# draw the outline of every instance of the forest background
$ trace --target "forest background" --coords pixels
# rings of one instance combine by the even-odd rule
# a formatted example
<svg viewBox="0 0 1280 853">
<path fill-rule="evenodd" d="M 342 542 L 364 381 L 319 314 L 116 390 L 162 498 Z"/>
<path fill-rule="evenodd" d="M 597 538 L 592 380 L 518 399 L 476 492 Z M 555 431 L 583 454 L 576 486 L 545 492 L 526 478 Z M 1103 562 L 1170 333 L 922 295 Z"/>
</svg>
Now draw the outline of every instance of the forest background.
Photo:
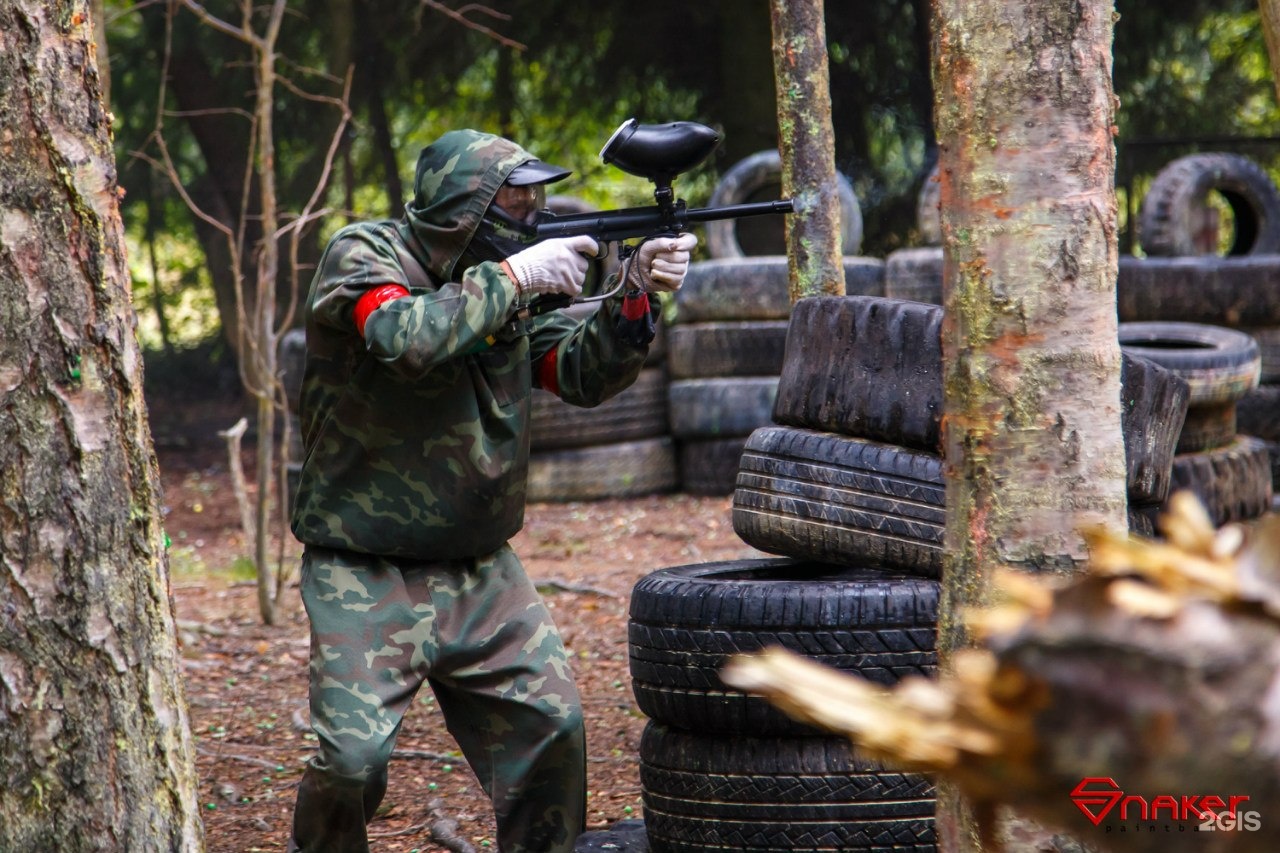
<svg viewBox="0 0 1280 853">
<path fill-rule="evenodd" d="M 281 304 L 294 298 L 327 235 L 349 219 L 396 215 L 405 201 L 418 148 L 445 130 L 465 125 L 513 136 L 541 156 L 577 170 L 565 190 L 603 208 L 648 202 L 650 187 L 598 163 L 598 147 L 621 120 L 695 119 L 721 128 L 726 141 L 712 162 L 676 183 L 691 205 L 706 203 L 719 174 L 744 157 L 777 143 L 767 5 L 763 0 L 710 0 L 693 8 L 674 2 L 499 2 L 452 11 L 433 0 L 366 2 L 292 2 L 280 22 L 272 117 L 277 200 L 285 212 L 305 208 L 319 179 L 326 176 L 325 215 L 300 232 L 300 277 L 279 271 Z M 218 395 L 240 396 L 235 368 L 233 267 L 218 228 L 246 230 L 244 245 L 254 246 L 262 198 L 252 134 L 256 58 L 242 41 L 197 19 L 189 3 L 105 3 L 105 50 L 133 282 L 153 418 L 163 400 L 172 422 L 189 426 L 173 409 Z M 282 628 L 258 628 L 243 588 L 203 587 L 173 565 L 210 850 L 244 850 L 283 838 L 300 751 L 311 749 L 298 718 L 305 677 L 305 638 L 295 610 Z M 1177 0 L 1158 6 L 1120 1 L 1114 51 L 1122 251 L 1134 251 L 1130 224 L 1146 182 L 1164 164 L 1189 150 L 1242 150 L 1277 174 L 1278 112 L 1256 8 L 1251 2 Z M 616 733 L 594 765 L 593 829 L 632 812 L 638 803 L 632 770 L 637 726 L 626 698 L 625 652 L 619 631 L 630 576 L 672 562 L 713 558 L 738 543 L 720 526 L 724 506 L 709 504 L 701 516 L 666 501 L 546 512 L 522 534 L 531 567 L 556 580 L 574 614 L 568 639 L 584 650 L 581 678 L 598 705 L 592 731 Z M 880 257 L 918 242 L 915 201 L 934 159 L 926 2 L 919 0 L 878 3 L 830 1 L 827 10 L 837 168 L 852 181 L 864 216 L 863 254 Z M 408 788 L 449 791 L 448 808 L 478 845 L 491 836 L 482 802 L 453 770 L 457 756 L 428 724 L 401 743 L 425 769 L 403 780 Z M 231 497 L 199 462 L 182 472 L 163 459 L 170 532 L 198 537 L 200 518 L 219 531 L 235 525 Z M 379 830 L 414 850 L 425 815 L 404 804 Z M 606 576 L 581 560 L 586 541 L 618 553 L 616 572 Z M 619 537 L 636 529 L 661 532 L 669 547 L 634 553 Z M 342 130 L 332 164 L 329 159 L 347 70 L 352 122 Z M 212 2 L 203 8 L 225 21 L 239 21 L 239 6 Z M 226 409 L 205 410 L 218 429 L 230 425 Z M 153 426 L 162 455 L 175 431 Z M 160 138 L 172 159 L 172 170 L 159 168 Z M 251 279 L 256 257 L 243 256 L 241 273 Z M 680 514 L 680 525 L 655 522 Z"/>
<path fill-rule="evenodd" d="M 308 272 L 329 234 L 351 219 L 397 216 L 411 190 L 417 150 L 448 129 L 466 126 L 510 136 L 540 156 L 576 170 L 562 190 L 602 208 L 651 203 L 651 185 L 600 163 L 598 149 L 620 121 L 696 120 L 721 129 L 725 141 L 707 164 L 677 180 L 677 191 L 693 205 L 706 204 L 719 174 L 752 153 L 777 146 L 768 0 L 708 0 L 704 2 L 598 0 L 590 5 L 543 0 L 498 0 L 453 11 L 432 0 L 296 0 L 281 23 L 274 112 L 279 206 L 301 211 L 324 171 L 344 75 L 351 69 L 350 122 L 342 133 L 321 216 L 302 234 L 298 284 L 280 271 L 280 300 L 309 282 Z M 176 393 L 187 387 L 234 387 L 234 351 L 223 334 L 234 322 L 234 286 L 223 238 L 209 222 L 194 214 L 156 161 L 158 130 L 189 197 L 211 216 L 233 226 L 242 208 L 252 224 L 257 197 L 249 154 L 254 68 L 246 44 L 201 22 L 188 10 L 169 16 L 167 4 L 103 0 L 109 83 L 140 338 L 149 354 L 148 382 Z M 1151 175 L 1175 157 L 1193 150 L 1232 150 L 1247 154 L 1275 173 L 1280 166 L 1280 122 L 1257 5 L 1253 0 L 1173 0 L 1159 4 L 1119 0 L 1114 47 L 1121 252 L 1137 251 L 1131 222 Z M 879 257 L 919 242 L 915 200 L 935 161 L 926 0 L 831 0 L 826 6 L 836 164 L 855 189 L 865 224 L 861 254 Z M 214 1 L 204 7 L 225 20 L 238 21 L 238 6 Z"/>
</svg>

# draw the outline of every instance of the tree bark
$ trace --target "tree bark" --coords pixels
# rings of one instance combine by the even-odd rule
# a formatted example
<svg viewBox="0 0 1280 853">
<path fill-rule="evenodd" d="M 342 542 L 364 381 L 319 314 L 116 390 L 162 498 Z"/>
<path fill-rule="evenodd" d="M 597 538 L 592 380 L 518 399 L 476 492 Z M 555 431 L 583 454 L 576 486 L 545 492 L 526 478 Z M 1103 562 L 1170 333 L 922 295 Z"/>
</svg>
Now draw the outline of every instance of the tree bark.
<svg viewBox="0 0 1280 853">
<path fill-rule="evenodd" d="M 1120 425 L 1119 351 L 1115 302 L 1117 259 L 1111 66 L 1113 3 L 1098 0 L 1064 3 L 991 3 L 978 0 L 935 0 L 932 21 L 943 236 L 945 250 L 943 339 L 947 525 L 939 649 L 944 662 L 968 643 L 959 613 L 987 601 L 990 573 L 1001 567 L 1073 573 L 1087 556 L 1080 528 L 1094 523 L 1125 529 L 1125 461 Z M 939 835 L 950 852 L 982 848 L 949 789 L 940 797 Z"/>
<path fill-rule="evenodd" d="M 1280 101 L 1280 0 L 1259 0 L 1260 14 L 1269 56 L 1273 81 L 1276 91 L 1278 101 Z"/>
<path fill-rule="evenodd" d="M 134 333 L 109 121 L 102 102 L 92 49 L 93 31 L 85 2 L 0 1 L 0 346 L 0 611 L 0 850 L 200 852 L 203 848 L 192 743 L 179 675 L 166 555 L 158 508 L 158 476 L 141 389 L 141 363 Z"/>
<path fill-rule="evenodd" d="M 771 0 L 771 14 L 783 192 L 796 206 L 786 225 L 791 301 L 819 294 L 843 295 L 845 291 L 838 177 L 835 168 L 830 89 L 823 0 Z"/>
</svg>

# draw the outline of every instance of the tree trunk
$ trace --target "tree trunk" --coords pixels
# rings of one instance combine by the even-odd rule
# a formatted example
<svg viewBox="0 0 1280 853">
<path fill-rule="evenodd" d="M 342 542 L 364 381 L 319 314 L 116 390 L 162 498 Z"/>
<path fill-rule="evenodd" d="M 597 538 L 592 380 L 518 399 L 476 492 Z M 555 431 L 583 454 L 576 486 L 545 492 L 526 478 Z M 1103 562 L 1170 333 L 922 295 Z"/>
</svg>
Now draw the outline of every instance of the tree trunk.
<svg viewBox="0 0 1280 853">
<path fill-rule="evenodd" d="M 771 11 L 783 194 L 795 202 L 795 211 L 788 219 L 786 229 L 792 303 L 803 297 L 821 294 L 843 295 L 845 291 L 838 177 L 835 168 L 830 89 L 823 0 L 772 0 Z"/>
<path fill-rule="evenodd" d="M 1280 101 L 1280 0 L 1259 0 L 1260 11 L 1265 40 L 1267 45 L 1273 79 L 1278 101 Z"/>
<path fill-rule="evenodd" d="M 969 641 L 958 618 L 964 608 L 986 602 L 992 571 L 1003 566 L 1045 572 L 1074 572 L 1087 556 L 1079 528 L 1093 523 L 1125 529 L 1125 461 L 1120 425 L 1119 351 L 1115 302 L 1117 259 L 1111 66 L 1113 3 L 1095 0 L 1073 3 L 995 3 L 978 0 L 935 0 L 932 25 L 945 268 L 943 334 L 947 528 L 943 604 L 937 644 L 945 662 Z M 948 851 L 981 849 L 955 798 L 948 791 L 940 798 L 939 835 Z"/>
<path fill-rule="evenodd" d="M 141 363 L 134 333 L 110 132 L 92 53 L 93 32 L 85 2 L 0 1 L 0 389 L 0 607 L 0 849 L 8 851 L 201 851 L 203 847 L 196 797 L 194 753 L 179 676 L 164 538 L 158 511 L 158 476 L 141 389 Z"/>
</svg>

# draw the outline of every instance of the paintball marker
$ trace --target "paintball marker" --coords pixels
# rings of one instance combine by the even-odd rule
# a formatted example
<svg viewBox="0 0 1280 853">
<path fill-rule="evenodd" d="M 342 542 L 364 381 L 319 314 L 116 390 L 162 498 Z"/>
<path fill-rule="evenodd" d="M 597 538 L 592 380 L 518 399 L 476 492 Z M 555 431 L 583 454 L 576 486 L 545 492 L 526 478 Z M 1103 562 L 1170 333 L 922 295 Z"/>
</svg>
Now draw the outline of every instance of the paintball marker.
<svg viewBox="0 0 1280 853">
<path fill-rule="evenodd" d="M 654 182 L 655 205 L 610 211 L 557 215 L 546 209 L 539 212 L 534 228 L 537 239 L 560 238 L 587 235 L 602 243 L 620 242 L 619 257 L 624 265 L 617 287 L 605 294 L 576 301 L 598 301 L 614 294 L 626 280 L 626 263 L 637 247 L 621 243 L 630 239 L 645 239 L 687 231 L 695 223 L 762 215 L 785 214 L 794 211 L 791 199 L 705 208 L 688 209 L 684 200 L 676 197 L 672 186 L 673 178 L 705 161 L 722 139 L 718 132 L 702 124 L 685 121 L 646 125 L 633 118 L 625 122 L 613 133 L 600 152 L 603 162 Z M 532 313 L 541 313 L 568 305 L 572 300 L 567 296 L 556 295 L 539 298 Z"/>
<path fill-rule="evenodd" d="M 600 152 L 603 162 L 653 182 L 656 205 L 612 211 L 559 215 L 546 211 L 540 212 L 535 228 L 538 239 L 588 235 L 604 243 L 678 233 L 695 223 L 751 216 L 793 212 L 793 202 L 786 200 L 687 210 L 684 200 L 676 198 L 672 185 L 675 176 L 701 163 L 720 142 L 720 134 L 711 128 L 694 122 L 674 122 L 663 125 L 642 125 L 631 118 L 616 130 Z"/>
</svg>

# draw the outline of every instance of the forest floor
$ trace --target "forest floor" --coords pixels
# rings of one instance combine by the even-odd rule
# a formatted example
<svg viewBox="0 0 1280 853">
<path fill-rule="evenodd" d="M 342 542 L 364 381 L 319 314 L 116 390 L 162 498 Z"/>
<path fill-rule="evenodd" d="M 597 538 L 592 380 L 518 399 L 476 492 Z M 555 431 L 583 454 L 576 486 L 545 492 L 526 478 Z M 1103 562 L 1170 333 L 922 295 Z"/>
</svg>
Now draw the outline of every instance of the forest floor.
<svg viewBox="0 0 1280 853">
<path fill-rule="evenodd" d="M 151 419 L 164 491 L 163 504 L 187 698 L 198 751 L 199 792 L 209 853 L 242 853 L 285 850 L 297 784 L 317 742 L 307 723 L 308 626 L 296 585 L 299 543 L 286 536 L 283 565 L 290 574 L 274 625 L 263 625 L 231 481 L 226 447 L 216 430 L 228 428 L 248 407 L 232 400 L 166 406 L 151 402 Z M 627 613 L 630 590 L 639 578 L 664 566 L 761 556 L 732 531 L 729 498 L 664 495 L 637 499 L 528 506 L 525 528 L 512 542 L 551 608 L 572 657 L 583 700 L 588 742 L 588 830 L 603 829 L 618 821 L 642 816 L 637 750 L 645 719 L 631 697 L 627 650 Z M 497 849 L 488 801 L 444 725 L 429 690 L 422 690 L 407 715 L 390 768 L 390 785 L 384 804 L 369 830 L 374 853 L 424 853 L 449 849 L 432 837 L 431 826 L 440 817 L 457 822 L 456 836 L 480 852 Z M 246 440 L 242 459 L 252 477 L 252 444 Z"/>
</svg>

